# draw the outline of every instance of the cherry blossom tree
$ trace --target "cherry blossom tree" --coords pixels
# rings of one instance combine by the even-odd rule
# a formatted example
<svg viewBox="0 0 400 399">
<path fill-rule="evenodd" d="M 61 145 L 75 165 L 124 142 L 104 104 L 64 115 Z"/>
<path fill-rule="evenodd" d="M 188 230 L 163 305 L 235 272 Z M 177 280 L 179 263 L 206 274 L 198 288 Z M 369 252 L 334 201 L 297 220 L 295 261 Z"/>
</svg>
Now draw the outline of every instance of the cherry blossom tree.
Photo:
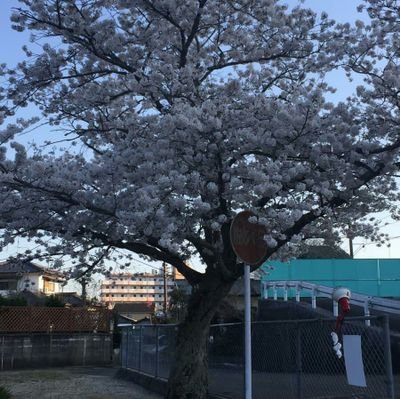
<svg viewBox="0 0 400 399">
<path fill-rule="evenodd" d="M 205 399 L 207 392 L 207 342 L 209 325 L 218 305 L 244 270 L 230 246 L 229 231 L 232 218 L 243 209 L 251 209 L 266 228 L 267 257 L 294 256 L 302 241 L 314 237 L 336 240 L 349 225 L 361 235 L 379 240 L 376 226 L 367 214 L 389 208 L 397 198 L 395 174 L 399 160 L 398 42 L 399 16 L 395 1 L 366 1 L 372 24 L 339 24 L 302 7 L 289 8 L 275 0 L 22 0 L 12 17 L 15 30 L 30 30 L 32 45 L 25 47 L 26 59 L 14 68 L 1 67 L 0 73 L 6 80 L 0 91 L 1 148 L 0 159 L 0 226 L 3 230 L 2 245 L 8 245 L 21 236 L 34 241 L 39 249 L 29 256 L 69 256 L 79 265 L 89 264 L 88 272 L 98 270 L 119 250 L 171 264 L 184 275 L 192 287 L 186 318 L 179 326 L 175 365 L 169 377 L 168 399 Z M 18 135 L 37 121 L 15 119 L 27 105 L 36 107 L 38 117 L 63 135 L 45 147 L 23 145 Z M 359 74 L 367 81 L 354 97 L 335 105 L 325 98 L 335 90 L 325 82 L 330 72 L 341 68 L 351 76 Z M 204 273 L 187 267 L 187 260 L 196 255 L 205 264 Z"/>
</svg>

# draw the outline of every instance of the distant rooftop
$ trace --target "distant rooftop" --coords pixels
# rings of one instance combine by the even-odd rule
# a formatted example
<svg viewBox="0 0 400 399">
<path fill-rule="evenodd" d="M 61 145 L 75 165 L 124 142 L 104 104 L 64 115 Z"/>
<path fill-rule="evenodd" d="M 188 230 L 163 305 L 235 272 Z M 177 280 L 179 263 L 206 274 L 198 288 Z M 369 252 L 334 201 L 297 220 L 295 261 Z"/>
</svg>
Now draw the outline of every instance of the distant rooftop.
<svg viewBox="0 0 400 399">
<path fill-rule="evenodd" d="M 121 313 L 144 313 L 153 312 L 154 310 L 155 304 L 153 303 L 141 303 L 137 302 L 135 303 L 116 303 L 113 309 L 118 312 Z"/>
<path fill-rule="evenodd" d="M 43 274 L 54 277 L 65 278 L 65 276 L 60 272 L 41 266 L 29 261 L 17 260 L 19 261 L 10 261 L 0 262 L 0 275 L 4 274 L 27 273 L 36 273 Z"/>
<path fill-rule="evenodd" d="M 163 272 L 151 272 L 153 273 L 148 272 L 144 272 L 132 273 L 127 272 L 123 273 L 112 273 L 106 276 L 108 280 L 113 279 L 123 279 L 135 277 L 152 277 L 156 276 L 158 277 L 163 274 L 161 273 Z"/>
</svg>

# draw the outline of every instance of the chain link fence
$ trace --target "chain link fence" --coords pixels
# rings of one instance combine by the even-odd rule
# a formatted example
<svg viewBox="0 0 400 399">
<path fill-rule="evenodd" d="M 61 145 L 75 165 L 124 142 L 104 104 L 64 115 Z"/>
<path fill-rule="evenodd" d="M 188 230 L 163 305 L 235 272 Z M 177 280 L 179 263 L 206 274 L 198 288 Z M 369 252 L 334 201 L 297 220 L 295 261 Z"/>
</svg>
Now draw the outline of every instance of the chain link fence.
<svg viewBox="0 0 400 399">
<path fill-rule="evenodd" d="M 62 333 L 0 334 L 0 380 L 1 378 L 1 371 L 6 370 L 18 369 L 73 366 L 107 366 L 111 364 L 112 360 L 112 335 L 108 333 L 68 333 Z"/>
<path fill-rule="evenodd" d="M 347 381 L 344 358 L 338 358 L 332 348 L 331 333 L 334 327 L 335 320 L 307 320 L 252 323 L 252 343 L 253 399 L 395 399 L 394 387 L 396 382 L 393 376 L 391 362 L 389 326 L 387 317 L 348 318 L 342 328 L 342 335 L 357 335 L 361 336 L 363 363 L 367 387 L 350 386 Z M 209 392 L 213 394 L 232 399 L 243 398 L 244 386 L 243 341 L 243 323 L 214 325 L 210 328 L 209 351 Z M 167 378 L 173 361 L 177 326 L 137 326 L 133 329 L 124 329 L 121 343 L 121 355 L 122 367 L 138 370 L 157 377 Z M 371 327 L 365 325 L 365 320 L 370 320 Z"/>
<path fill-rule="evenodd" d="M 131 369 L 138 370 L 157 377 L 167 379 L 171 368 L 173 364 L 175 344 L 177 329 L 177 325 L 151 325 L 147 326 L 133 326 L 133 329 L 129 328 L 122 329 L 121 344 L 121 367 Z"/>
</svg>

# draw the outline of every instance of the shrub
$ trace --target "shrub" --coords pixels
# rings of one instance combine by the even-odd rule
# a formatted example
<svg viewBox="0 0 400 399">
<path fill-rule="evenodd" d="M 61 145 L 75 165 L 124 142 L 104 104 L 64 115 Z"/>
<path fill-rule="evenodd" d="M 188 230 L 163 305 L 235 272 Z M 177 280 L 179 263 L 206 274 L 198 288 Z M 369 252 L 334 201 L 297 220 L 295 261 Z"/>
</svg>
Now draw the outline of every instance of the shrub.
<svg viewBox="0 0 400 399">
<path fill-rule="evenodd" d="M 26 298 L 17 296 L 8 297 L 4 297 L 0 296 L 0 306 L 25 306 L 27 305 L 27 301 Z"/>
<path fill-rule="evenodd" d="M 57 297 L 53 295 L 50 295 L 50 296 L 46 298 L 45 305 L 47 307 L 64 307 L 64 305 L 60 298 Z"/>
<path fill-rule="evenodd" d="M 12 397 L 12 396 L 9 390 L 6 388 L 2 386 L 0 386 L 0 399 L 11 399 Z"/>
</svg>

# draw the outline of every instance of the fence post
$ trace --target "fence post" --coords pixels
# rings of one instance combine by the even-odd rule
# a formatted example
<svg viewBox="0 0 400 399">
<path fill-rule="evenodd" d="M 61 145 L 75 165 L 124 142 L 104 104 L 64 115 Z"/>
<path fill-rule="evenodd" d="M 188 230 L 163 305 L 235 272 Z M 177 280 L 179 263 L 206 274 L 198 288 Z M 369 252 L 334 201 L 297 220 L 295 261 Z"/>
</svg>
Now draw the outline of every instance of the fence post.
<svg viewBox="0 0 400 399">
<path fill-rule="evenodd" d="M 364 303 L 364 315 L 365 317 L 369 317 L 370 315 L 369 305 L 369 301 L 367 299 Z M 370 327 L 370 319 L 365 318 L 365 325 L 368 327 Z"/>
<path fill-rule="evenodd" d="M 124 336 L 125 332 L 123 328 L 121 331 L 120 329 L 120 339 L 119 343 L 120 355 L 118 360 L 118 364 L 119 368 L 123 368 L 123 356 L 124 358 L 123 351 L 124 346 L 125 348 L 125 344 L 124 342 L 125 338 Z M 114 343 L 113 338 L 112 337 L 111 346 L 113 349 Z"/>
<path fill-rule="evenodd" d="M 303 395 L 302 396 L 303 391 L 302 382 L 302 354 L 301 333 L 301 325 L 300 323 L 296 323 L 296 328 L 297 326 L 296 333 L 296 366 L 297 390 L 297 394 L 296 399 L 302 399 Z"/>
<path fill-rule="evenodd" d="M 388 315 L 383 315 L 383 331 L 384 349 L 384 353 L 385 367 L 386 377 L 387 397 L 390 399 L 395 399 L 394 386 L 393 374 L 392 369 L 392 364 L 391 351 L 390 338 L 389 319 Z"/>
<path fill-rule="evenodd" d="M 296 285 L 296 302 L 300 302 L 300 289 L 298 285 Z"/>
<path fill-rule="evenodd" d="M 156 325 L 156 351 L 155 368 L 155 377 L 158 378 L 159 372 L 159 325 Z"/>
<path fill-rule="evenodd" d="M 333 302 L 333 313 L 334 317 L 337 317 L 339 313 L 339 311 L 338 302 L 334 301 Z"/>
<path fill-rule="evenodd" d="M 268 298 L 268 287 L 267 283 L 263 283 L 263 296 L 266 301 Z"/>
<path fill-rule="evenodd" d="M 5 338 L 3 335 L 2 337 L 1 354 L 1 370 L 5 369 L 4 368 L 4 342 Z"/>
<path fill-rule="evenodd" d="M 313 289 L 312 292 L 312 308 L 315 309 L 316 309 L 317 301 L 316 299 L 317 293 L 315 289 Z"/>
<path fill-rule="evenodd" d="M 139 342 L 138 359 L 138 370 L 141 371 L 142 361 L 141 363 L 142 351 L 142 347 L 143 331 L 143 327 L 141 324 L 139 327 Z"/>
<path fill-rule="evenodd" d="M 127 330 L 129 329 L 127 327 L 126 340 L 126 349 L 125 364 L 125 368 L 128 368 L 128 364 L 129 350 L 129 339 L 131 331 Z"/>
<path fill-rule="evenodd" d="M 85 333 L 83 336 L 83 366 L 87 365 L 86 364 L 87 350 L 87 337 Z"/>
<path fill-rule="evenodd" d="M 123 368 L 124 366 L 124 360 L 125 362 L 125 369 L 126 367 L 126 348 L 127 340 L 128 328 L 124 328 L 121 330 L 121 334 L 120 353 L 120 367 Z"/>
<path fill-rule="evenodd" d="M 52 332 L 50 329 L 49 336 L 49 365 L 52 366 L 53 364 L 53 341 Z"/>
</svg>

